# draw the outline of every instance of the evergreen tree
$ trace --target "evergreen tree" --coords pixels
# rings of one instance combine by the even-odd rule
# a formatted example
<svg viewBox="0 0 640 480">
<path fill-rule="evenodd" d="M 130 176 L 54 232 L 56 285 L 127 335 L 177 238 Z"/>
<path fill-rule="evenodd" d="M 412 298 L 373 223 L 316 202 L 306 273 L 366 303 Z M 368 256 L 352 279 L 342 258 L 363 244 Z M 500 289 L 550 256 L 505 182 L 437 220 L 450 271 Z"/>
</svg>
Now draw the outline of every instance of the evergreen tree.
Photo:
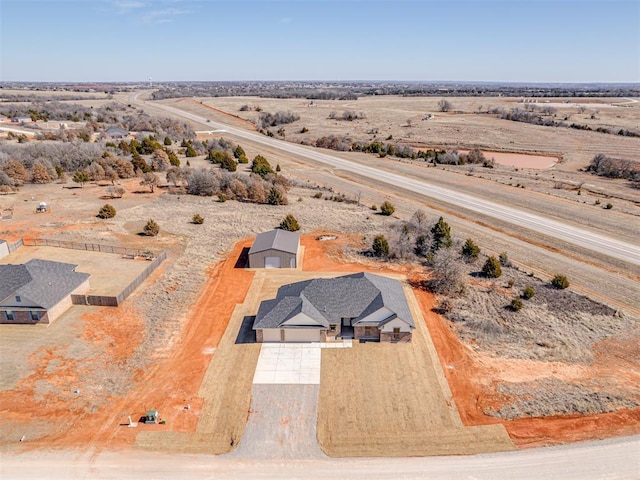
<svg viewBox="0 0 640 480">
<path fill-rule="evenodd" d="M 482 271 L 483 275 L 488 278 L 499 278 L 502 273 L 500 263 L 494 256 L 489 256 L 483 266 Z"/>
<path fill-rule="evenodd" d="M 297 220 L 292 214 L 288 214 L 282 221 L 279 226 L 280 229 L 293 232 L 299 230 L 300 228 L 299 224 Z"/>
<path fill-rule="evenodd" d="M 480 249 L 471 238 L 468 238 L 462 248 L 462 254 L 466 259 L 471 260 L 476 260 L 480 253 Z"/>
<path fill-rule="evenodd" d="M 382 258 L 388 258 L 390 249 L 388 241 L 384 235 L 377 235 L 374 239 L 372 246 L 372 249 L 374 256 Z"/>
<path fill-rule="evenodd" d="M 432 249 L 434 252 L 442 248 L 450 248 L 453 243 L 451 237 L 451 231 L 450 227 L 444 219 L 440 217 L 437 223 L 431 228 L 431 233 L 433 237 Z"/>
</svg>

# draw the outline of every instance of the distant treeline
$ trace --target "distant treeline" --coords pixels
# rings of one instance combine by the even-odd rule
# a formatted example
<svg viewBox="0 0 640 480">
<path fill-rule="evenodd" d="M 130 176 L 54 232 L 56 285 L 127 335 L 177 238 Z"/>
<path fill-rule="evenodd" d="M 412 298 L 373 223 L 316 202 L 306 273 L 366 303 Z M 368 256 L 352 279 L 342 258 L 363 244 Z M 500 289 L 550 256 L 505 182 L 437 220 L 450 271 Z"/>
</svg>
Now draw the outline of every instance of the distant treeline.
<svg viewBox="0 0 640 480">
<path fill-rule="evenodd" d="M 466 96 L 470 97 L 489 96 L 522 97 L 635 97 L 640 96 L 640 86 L 636 84 L 565 84 L 557 85 L 495 84 L 491 83 L 475 84 L 400 82 L 176 82 L 156 85 L 157 90 L 153 94 L 153 99 L 159 99 L 183 97 L 207 97 L 252 96 L 271 98 L 303 98 L 311 100 L 354 100 L 362 96 L 387 95 L 416 96 Z"/>
</svg>

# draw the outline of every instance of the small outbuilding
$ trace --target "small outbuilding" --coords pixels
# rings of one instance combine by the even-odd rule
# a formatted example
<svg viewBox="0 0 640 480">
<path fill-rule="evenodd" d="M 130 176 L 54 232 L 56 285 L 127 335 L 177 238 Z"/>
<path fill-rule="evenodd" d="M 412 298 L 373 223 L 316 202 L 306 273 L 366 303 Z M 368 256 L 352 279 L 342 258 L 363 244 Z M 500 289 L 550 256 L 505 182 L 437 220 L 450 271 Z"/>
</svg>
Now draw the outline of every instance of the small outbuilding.
<svg viewBox="0 0 640 480">
<path fill-rule="evenodd" d="M 299 233 L 278 229 L 258 234 L 248 254 L 250 268 L 297 268 L 299 264 L 300 236 Z"/>
</svg>

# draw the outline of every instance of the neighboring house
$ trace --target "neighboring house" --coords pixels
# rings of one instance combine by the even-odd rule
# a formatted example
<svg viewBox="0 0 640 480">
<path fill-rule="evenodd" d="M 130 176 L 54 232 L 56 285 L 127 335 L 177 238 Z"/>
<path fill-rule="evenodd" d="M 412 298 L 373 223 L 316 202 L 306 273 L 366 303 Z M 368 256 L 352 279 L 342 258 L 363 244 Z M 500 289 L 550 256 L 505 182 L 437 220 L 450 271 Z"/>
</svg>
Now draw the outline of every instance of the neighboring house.
<svg viewBox="0 0 640 480">
<path fill-rule="evenodd" d="M 404 292 L 402 284 L 398 281 L 387 277 L 366 273 L 358 273 L 335 278 L 309 280 L 286 285 L 279 288 L 275 299 L 263 301 L 260 305 L 253 327 L 258 342 L 318 342 L 340 338 L 348 338 L 389 342 L 410 341 L 415 325 Z"/>
<path fill-rule="evenodd" d="M 9 255 L 9 251 L 8 244 L 5 240 L 1 239 L 0 240 L 0 258 L 2 258 L 8 255 Z"/>
<path fill-rule="evenodd" d="M 299 259 L 300 237 L 298 233 L 280 229 L 276 229 L 271 231 L 262 233 L 258 235 L 249 251 L 249 268 L 297 268 L 299 264 Z"/>
<path fill-rule="evenodd" d="M 105 130 L 105 134 L 109 137 L 113 139 L 119 139 L 126 138 L 129 136 L 129 132 L 126 130 L 116 127 L 111 127 Z"/>
<path fill-rule="evenodd" d="M 85 294 L 89 289 L 89 274 L 85 273 L 75 272 L 77 265 L 43 260 L 34 259 L 24 264 L 16 265 L 0 265 L 0 323 L 51 323 L 72 305 L 71 294 Z"/>
</svg>

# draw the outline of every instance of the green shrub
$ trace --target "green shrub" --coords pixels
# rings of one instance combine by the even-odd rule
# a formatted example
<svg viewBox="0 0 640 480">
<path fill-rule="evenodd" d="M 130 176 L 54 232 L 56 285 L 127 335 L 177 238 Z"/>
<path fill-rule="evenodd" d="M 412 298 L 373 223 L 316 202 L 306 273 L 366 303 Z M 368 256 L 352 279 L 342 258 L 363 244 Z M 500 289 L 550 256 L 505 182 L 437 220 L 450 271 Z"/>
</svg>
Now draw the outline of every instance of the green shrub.
<svg viewBox="0 0 640 480">
<path fill-rule="evenodd" d="M 605 209 L 612 209 L 613 207 L 614 206 L 610 203 L 607 203 L 605 207 Z"/>
<path fill-rule="evenodd" d="M 192 218 L 192 222 L 193 224 L 197 224 L 199 225 L 204 223 L 204 218 L 199 214 L 194 214 Z"/>
<path fill-rule="evenodd" d="M 284 205 L 288 204 L 286 197 L 281 190 L 273 186 L 269 191 L 267 197 L 267 204 L 272 205 Z"/>
<path fill-rule="evenodd" d="M 462 248 L 462 255 L 470 260 L 476 260 L 480 253 L 480 249 L 471 238 L 468 238 Z"/>
<path fill-rule="evenodd" d="M 297 220 L 292 214 L 288 214 L 282 221 L 279 226 L 280 229 L 293 232 L 299 230 L 300 228 L 299 224 Z"/>
<path fill-rule="evenodd" d="M 393 214 L 395 211 L 395 207 L 390 202 L 386 201 L 385 200 L 380 207 L 380 213 L 385 216 L 389 216 Z"/>
<path fill-rule="evenodd" d="M 186 157 L 195 157 L 197 156 L 197 152 L 196 151 L 190 143 L 189 143 L 186 148 L 185 153 Z"/>
<path fill-rule="evenodd" d="M 239 145 L 237 145 L 233 151 L 233 154 L 235 158 L 239 160 L 242 156 L 245 156 L 246 159 L 246 154 L 243 148 Z M 239 162 L 242 163 L 248 163 L 246 162 Z"/>
<path fill-rule="evenodd" d="M 112 218 L 116 216 L 116 210 L 113 206 L 109 204 L 105 204 L 105 205 L 101 207 L 97 216 L 100 218 L 105 219 Z"/>
<path fill-rule="evenodd" d="M 524 289 L 521 296 L 525 299 L 528 300 L 534 297 L 535 293 L 535 291 L 533 287 L 529 285 L 524 288 Z"/>
<path fill-rule="evenodd" d="M 267 159 L 261 155 L 257 155 L 253 160 L 251 167 L 251 172 L 260 176 L 263 177 L 270 173 L 274 173 Z"/>
<path fill-rule="evenodd" d="M 558 289 L 564 289 L 568 288 L 570 284 L 566 276 L 560 274 L 556 274 L 553 278 L 551 282 L 552 286 L 553 286 Z"/>
<path fill-rule="evenodd" d="M 144 227 L 144 234 L 148 236 L 157 236 L 160 230 L 158 224 L 152 219 L 150 219 L 146 224 Z"/>
<path fill-rule="evenodd" d="M 313 195 L 313 198 L 318 199 L 322 198 L 323 195 L 322 192 L 318 192 Z"/>
<path fill-rule="evenodd" d="M 485 277 L 490 278 L 499 278 L 502 273 L 500 263 L 494 256 L 489 256 L 486 261 L 482 268 L 482 272 Z"/>
<path fill-rule="evenodd" d="M 522 300 L 518 297 L 514 297 L 511 302 L 510 306 L 513 311 L 518 311 L 523 308 L 523 304 Z"/>
<path fill-rule="evenodd" d="M 165 146 L 169 146 L 173 144 L 172 143 L 171 139 L 167 136 L 165 136 L 164 141 L 165 142 L 163 142 Z"/>
<path fill-rule="evenodd" d="M 385 258 L 389 256 L 389 243 L 384 235 L 377 235 L 374 239 L 372 246 L 373 254 L 377 257 Z"/>
</svg>

